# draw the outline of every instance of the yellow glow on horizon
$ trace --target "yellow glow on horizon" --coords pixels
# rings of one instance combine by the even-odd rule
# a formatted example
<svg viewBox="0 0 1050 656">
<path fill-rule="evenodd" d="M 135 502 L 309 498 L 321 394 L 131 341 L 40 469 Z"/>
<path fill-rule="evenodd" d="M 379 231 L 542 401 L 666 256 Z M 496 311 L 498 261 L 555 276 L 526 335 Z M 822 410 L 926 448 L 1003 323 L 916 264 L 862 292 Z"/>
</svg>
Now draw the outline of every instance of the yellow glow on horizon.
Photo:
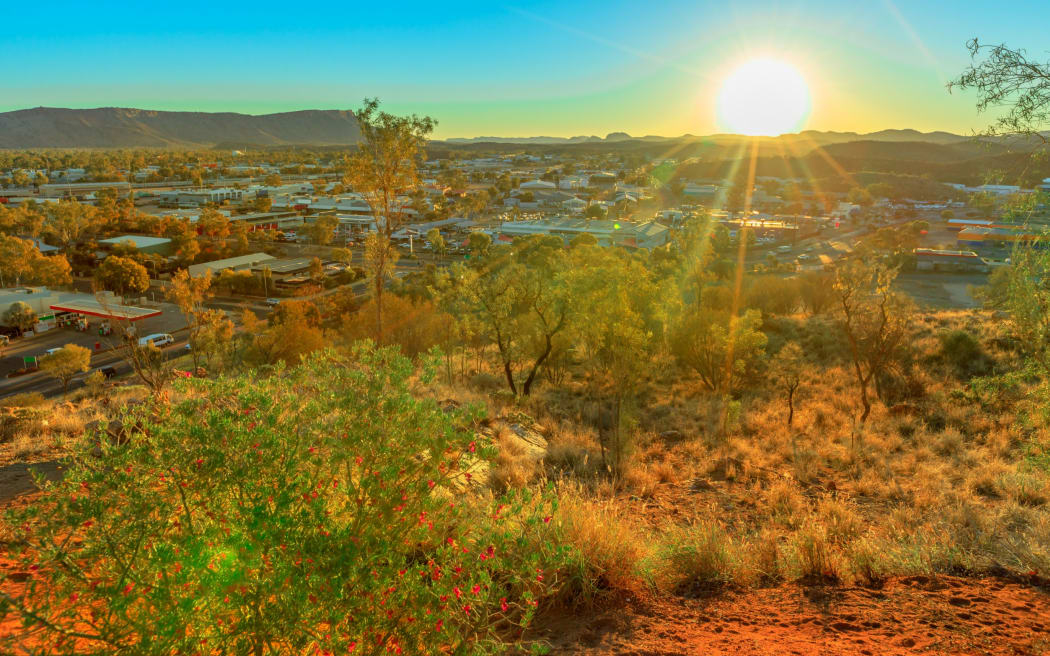
<svg viewBox="0 0 1050 656">
<path fill-rule="evenodd" d="M 719 123 L 725 128 L 735 133 L 758 136 L 774 136 L 799 130 L 809 113 L 811 104 L 809 86 L 800 72 L 789 63 L 773 58 L 757 58 L 746 62 L 735 69 L 724 80 L 717 99 L 717 111 Z"/>
</svg>

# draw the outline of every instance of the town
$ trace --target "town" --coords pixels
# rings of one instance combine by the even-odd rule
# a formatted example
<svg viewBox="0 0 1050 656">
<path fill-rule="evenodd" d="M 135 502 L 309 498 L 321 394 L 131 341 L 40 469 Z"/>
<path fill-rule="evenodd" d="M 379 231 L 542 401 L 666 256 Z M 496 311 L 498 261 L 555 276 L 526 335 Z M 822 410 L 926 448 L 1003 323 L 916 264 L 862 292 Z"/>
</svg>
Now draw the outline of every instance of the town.
<svg viewBox="0 0 1050 656">
<path fill-rule="evenodd" d="M 1042 51 L 1049 9 L 955 4 L 742 0 L 726 3 L 388 4 L 117 6 L 58 2 L 6 10 L 0 102 L 0 654 L 15 656 L 314 656 L 941 655 L 1035 656 L 1050 652 L 1050 66 Z"/>
<path fill-rule="evenodd" d="M 65 388 L 37 371 L 40 358 L 69 342 L 92 350 L 92 370 L 112 375 L 122 369 L 113 350 L 113 326 L 130 322 L 134 334 L 172 334 L 167 350 L 190 349 L 187 320 L 170 301 L 171 279 L 182 269 L 193 279 L 210 274 L 212 295 L 207 303 L 239 326 L 241 308 L 266 316 L 285 299 L 315 304 L 324 318 L 355 310 L 367 293 L 365 239 L 382 227 L 385 217 L 348 183 L 339 158 L 291 152 L 276 160 L 261 153 L 230 152 L 160 156 L 131 152 L 112 157 L 64 155 L 68 167 L 41 153 L 0 158 L 0 219 L 6 244 L 0 274 L 6 277 L 0 319 L 6 340 L 0 395 Z M 600 246 L 644 251 L 675 250 L 680 232 L 707 222 L 730 241 L 746 239 L 745 263 L 750 272 L 788 276 L 831 269 L 860 243 L 885 237 L 886 232 L 920 225 L 906 238 L 903 287 L 937 307 L 973 307 L 977 304 L 964 290 L 1007 261 L 1013 244 L 1040 239 L 1042 207 L 1025 201 L 1050 191 L 1050 178 L 1032 190 L 1009 185 L 944 183 L 916 198 L 902 197 L 884 182 L 837 192 L 803 189 L 805 180 L 759 176 L 751 188 L 726 180 L 681 178 L 675 172 L 691 163 L 616 154 L 582 159 L 569 154 L 466 154 L 452 150 L 449 157 L 422 162 L 418 187 L 396 198 L 397 229 L 390 235 L 399 252 L 395 281 L 403 286 L 425 277 L 427 270 L 471 259 L 490 245 L 533 235 L 557 235 L 567 246 L 584 234 Z M 929 277 L 907 273 L 946 272 L 963 275 Z M 42 258 L 64 261 L 52 267 L 35 264 Z M 84 384 L 86 371 L 73 384 Z"/>
</svg>

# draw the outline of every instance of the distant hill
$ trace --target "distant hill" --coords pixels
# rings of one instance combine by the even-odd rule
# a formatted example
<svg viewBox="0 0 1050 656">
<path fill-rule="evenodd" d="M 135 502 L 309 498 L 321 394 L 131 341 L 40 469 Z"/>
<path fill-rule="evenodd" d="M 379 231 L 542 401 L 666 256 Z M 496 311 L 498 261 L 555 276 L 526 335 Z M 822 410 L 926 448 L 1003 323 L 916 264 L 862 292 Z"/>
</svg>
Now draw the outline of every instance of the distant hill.
<svg viewBox="0 0 1050 656">
<path fill-rule="evenodd" d="M 13 149 L 36 148 L 207 147 L 220 143 L 246 143 L 268 146 L 299 144 L 322 145 L 343 145 L 355 143 L 360 134 L 353 112 L 337 110 L 310 110 L 253 116 L 235 113 L 171 112 L 121 108 L 71 109 L 40 108 L 0 113 L 0 148 Z"/>
<path fill-rule="evenodd" d="M 952 144 L 966 141 L 971 138 L 942 131 L 925 133 L 910 129 L 889 129 L 871 133 L 806 131 L 781 135 L 777 137 L 758 137 L 761 142 L 801 143 L 811 146 L 851 142 L 860 140 L 886 142 L 923 142 L 939 144 Z M 535 145 L 548 145 L 634 141 L 659 142 L 664 141 L 671 142 L 708 141 L 718 143 L 749 141 L 755 138 L 733 134 L 717 134 L 705 136 L 684 135 L 676 137 L 655 136 L 633 137 L 624 132 L 614 132 L 603 138 L 594 136 L 555 137 L 547 136 L 525 137 L 506 137 L 484 136 L 468 138 L 451 138 L 444 141 L 449 144 L 468 144 L 489 143 Z"/>
</svg>

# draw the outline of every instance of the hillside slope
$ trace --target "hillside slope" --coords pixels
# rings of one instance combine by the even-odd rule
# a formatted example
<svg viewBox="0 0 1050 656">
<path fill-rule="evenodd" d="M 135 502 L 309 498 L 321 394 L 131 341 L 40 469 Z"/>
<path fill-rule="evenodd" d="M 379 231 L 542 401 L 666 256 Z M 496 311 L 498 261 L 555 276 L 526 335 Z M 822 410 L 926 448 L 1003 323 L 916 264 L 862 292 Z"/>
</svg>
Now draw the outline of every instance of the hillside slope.
<svg viewBox="0 0 1050 656">
<path fill-rule="evenodd" d="M 0 113 L 0 148 L 101 148 L 124 147 L 208 147 L 221 142 L 239 142 L 268 146 L 294 144 L 326 145 L 355 143 L 359 137 L 358 125 L 352 112 L 337 110 L 310 110 L 254 116 L 234 113 L 168 112 L 121 108 L 75 109 L 48 108 L 33 109 Z"/>
</svg>

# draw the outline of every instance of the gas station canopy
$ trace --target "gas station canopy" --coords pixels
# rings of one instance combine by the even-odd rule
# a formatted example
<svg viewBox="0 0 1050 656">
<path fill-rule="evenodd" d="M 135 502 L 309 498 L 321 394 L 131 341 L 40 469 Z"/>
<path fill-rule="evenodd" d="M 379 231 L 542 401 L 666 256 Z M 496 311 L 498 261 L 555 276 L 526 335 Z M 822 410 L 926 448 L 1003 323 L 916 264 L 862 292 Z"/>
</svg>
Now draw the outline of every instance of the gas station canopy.
<svg viewBox="0 0 1050 656">
<path fill-rule="evenodd" d="M 68 312 L 114 320 L 135 321 L 151 317 L 158 316 L 163 312 L 159 310 L 131 306 L 103 304 L 95 300 L 84 299 L 71 301 L 50 305 L 51 310 Z"/>
</svg>

